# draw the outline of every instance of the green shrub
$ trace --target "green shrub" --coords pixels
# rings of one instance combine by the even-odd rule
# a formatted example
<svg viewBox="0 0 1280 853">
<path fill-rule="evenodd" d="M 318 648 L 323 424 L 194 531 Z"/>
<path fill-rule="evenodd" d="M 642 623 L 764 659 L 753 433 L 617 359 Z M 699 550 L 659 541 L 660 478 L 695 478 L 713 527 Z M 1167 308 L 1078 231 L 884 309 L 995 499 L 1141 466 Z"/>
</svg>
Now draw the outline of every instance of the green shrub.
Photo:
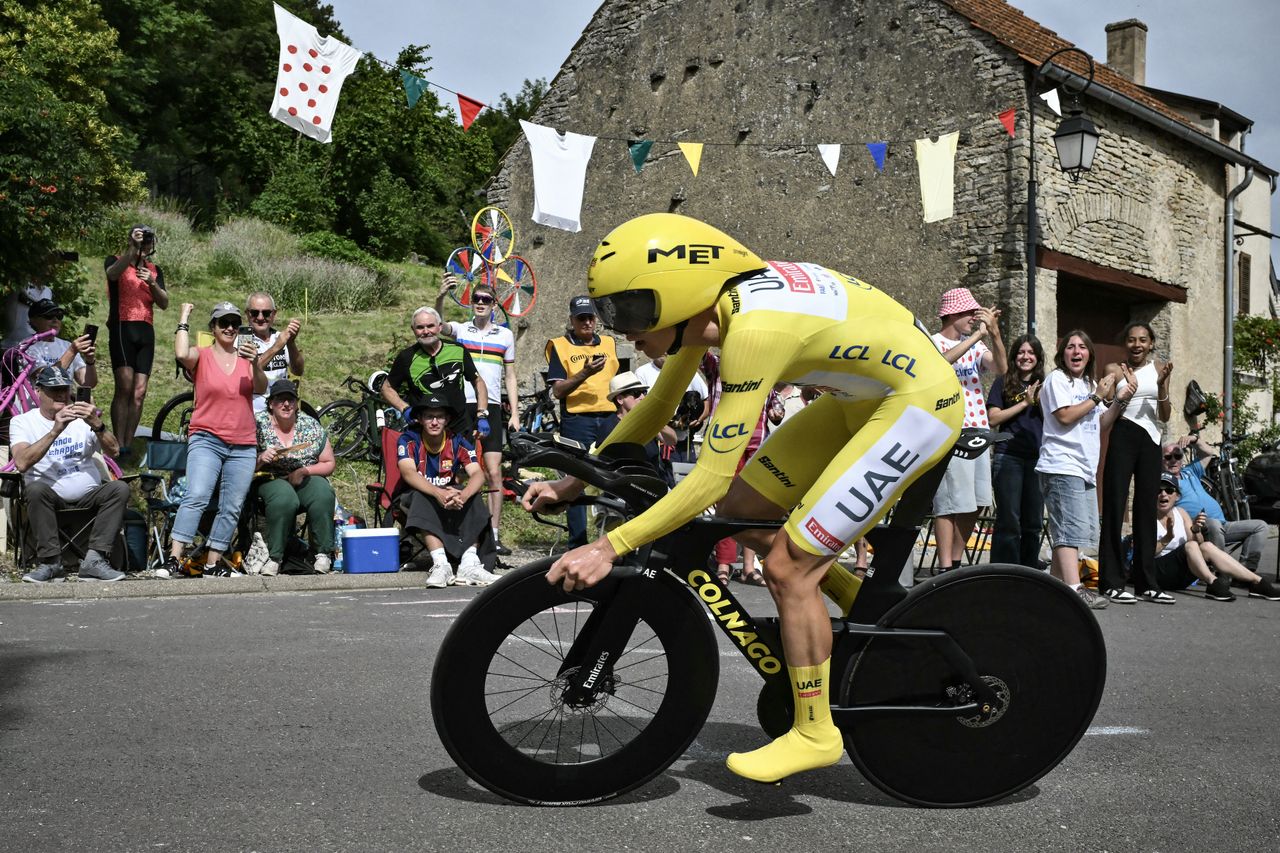
<svg viewBox="0 0 1280 853">
<path fill-rule="evenodd" d="M 157 236 L 157 249 L 154 261 L 163 269 L 167 287 L 173 282 L 185 282 L 204 269 L 209 260 L 208 249 L 203 239 L 193 231 L 188 217 L 183 211 L 179 202 L 169 199 L 158 199 L 147 203 L 118 205 L 111 208 L 95 222 L 82 243 L 83 253 L 96 258 L 99 267 L 103 258 L 117 254 L 125 248 L 129 231 L 134 225 L 143 224 L 155 229 Z"/>
<path fill-rule="evenodd" d="M 370 249 L 382 259 L 401 260 L 428 240 L 426 217 L 421 215 L 413 192 L 405 181 L 384 167 L 374 179 L 369 189 L 361 193 L 356 202 L 361 220 L 369 235 L 368 242 Z"/>
<path fill-rule="evenodd" d="M 330 260 L 355 264 L 383 274 L 387 271 L 386 265 L 348 238 L 326 231 L 317 231 L 303 235 L 300 239 L 299 249 L 305 254 Z"/>
<path fill-rule="evenodd" d="M 398 275 L 389 273 L 380 274 L 360 266 L 321 258 L 303 256 L 279 258 L 263 258 L 247 269 L 243 277 L 249 290 L 261 290 L 272 294 L 281 310 L 289 312 L 345 313 L 362 312 L 395 304 L 399 281 Z"/>
<path fill-rule="evenodd" d="M 265 221 L 251 217 L 241 217 L 227 221 L 215 231 L 210 241 L 211 257 L 207 268 L 212 275 L 247 278 L 254 267 L 265 261 L 283 259 L 297 254 L 299 239 L 283 228 Z"/>
<path fill-rule="evenodd" d="M 253 214 L 266 220 L 285 227 L 297 234 L 332 229 L 337 211 L 337 205 L 328 188 L 318 173 L 318 167 L 299 162 L 286 164 L 272 175 L 262 192 L 251 204 L 250 209 Z"/>
</svg>

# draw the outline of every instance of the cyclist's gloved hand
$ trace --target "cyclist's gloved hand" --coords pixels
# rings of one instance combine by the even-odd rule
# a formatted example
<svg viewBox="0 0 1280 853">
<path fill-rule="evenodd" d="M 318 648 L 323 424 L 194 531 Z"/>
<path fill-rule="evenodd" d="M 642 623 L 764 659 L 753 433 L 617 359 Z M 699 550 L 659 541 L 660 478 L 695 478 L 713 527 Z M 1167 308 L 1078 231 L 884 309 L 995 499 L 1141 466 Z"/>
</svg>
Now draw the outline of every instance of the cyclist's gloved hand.
<svg viewBox="0 0 1280 853">
<path fill-rule="evenodd" d="M 407 405 L 401 410 L 400 414 L 406 423 L 412 423 L 410 415 L 412 407 L 411 405 Z"/>
<path fill-rule="evenodd" d="M 489 437 L 491 431 L 487 416 L 482 416 L 477 417 L 477 434 L 481 439 Z"/>
</svg>

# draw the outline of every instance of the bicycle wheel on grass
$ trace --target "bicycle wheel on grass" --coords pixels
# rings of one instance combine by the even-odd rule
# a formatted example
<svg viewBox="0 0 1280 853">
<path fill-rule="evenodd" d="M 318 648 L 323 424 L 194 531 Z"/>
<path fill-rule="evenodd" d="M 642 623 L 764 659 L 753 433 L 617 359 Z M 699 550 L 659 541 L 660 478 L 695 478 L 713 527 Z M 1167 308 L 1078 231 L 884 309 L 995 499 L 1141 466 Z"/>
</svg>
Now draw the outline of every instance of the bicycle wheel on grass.
<svg viewBox="0 0 1280 853">
<path fill-rule="evenodd" d="M 519 317 L 530 313 L 535 305 L 537 294 L 537 284 L 532 265 L 518 255 L 511 255 L 496 270 L 492 280 L 496 293 L 497 302 L 509 316 Z"/>
<path fill-rule="evenodd" d="M 367 446 L 369 433 L 368 424 L 368 412 L 362 404 L 352 400 L 340 399 L 327 404 L 320 409 L 317 418 L 325 429 L 332 445 L 335 456 L 342 458 L 357 456 Z"/>
<path fill-rule="evenodd" d="M 1067 756 L 1088 728 L 1103 694 L 1106 665 L 1105 643 L 1095 618 L 1071 588 L 1043 574 L 1023 567 L 997 564 L 956 570 L 929 580 L 880 619 L 881 627 L 944 629 L 972 659 L 979 673 L 1003 701 L 990 719 L 897 715 L 863 718 L 842 732 L 851 759 L 869 781 L 896 798 L 922 806 L 967 807 L 999 800 L 1035 782 Z M 907 697 L 930 697 L 962 681 L 937 650 L 937 644 L 875 636 L 849 664 L 841 684 L 841 705 L 896 703 Z"/>
<path fill-rule="evenodd" d="M 528 805 L 579 804 L 612 798 L 647 782 L 680 757 L 701 728 L 714 702 L 719 664 L 715 640 L 699 602 L 672 578 L 628 583 L 620 595 L 632 596 L 640 616 L 620 656 L 601 672 L 592 704 L 573 708 L 565 700 L 565 688 L 576 665 L 565 660 L 576 639 L 599 624 L 591 618 L 616 585 L 608 581 L 573 597 L 544 579 L 555 557 L 529 563 L 483 592 L 459 616 L 437 652 L 431 686 L 432 713 L 439 736 L 452 758 L 470 777 L 497 794 Z"/>
<path fill-rule="evenodd" d="M 151 435 L 152 440 L 164 440 L 166 432 L 170 434 L 168 440 L 186 441 L 188 434 L 188 429 L 194 409 L 194 392 L 189 390 L 175 395 L 163 404 L 154 419 Z"/>
</svg>

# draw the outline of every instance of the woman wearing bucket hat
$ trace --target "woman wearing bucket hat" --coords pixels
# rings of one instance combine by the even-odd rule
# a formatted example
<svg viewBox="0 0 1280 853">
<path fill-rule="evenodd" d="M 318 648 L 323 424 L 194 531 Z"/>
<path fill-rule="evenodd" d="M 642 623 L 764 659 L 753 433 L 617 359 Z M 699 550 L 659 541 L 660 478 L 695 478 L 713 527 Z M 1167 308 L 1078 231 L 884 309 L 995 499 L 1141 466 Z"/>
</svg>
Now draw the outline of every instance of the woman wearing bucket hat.
<svg viewBox="0 0 1280 853">
<path fill-rule="evenodd" d="M 1000 311 L 981 306 L 967 288 L 955 288 L 945 292 L 940 301 L 939 316 L 942 329 L 931 337 L 946 360 L 951 363 L 962 386 L 963 428 L 989 428 L 989 421 L 983 392 L 982 373 L 1004 374 L 1009 369 L 998 323 Z M 950 458 L 946 473 L 934 499 L 935 530 L 939 568 L 944 571 L 959 564 L 981 508 L 992 505 L 990 456 L 986 452 L 976 459 Z M 989 338 L 991 346 L 983 343 L 983 338 Z"/>
</svg>

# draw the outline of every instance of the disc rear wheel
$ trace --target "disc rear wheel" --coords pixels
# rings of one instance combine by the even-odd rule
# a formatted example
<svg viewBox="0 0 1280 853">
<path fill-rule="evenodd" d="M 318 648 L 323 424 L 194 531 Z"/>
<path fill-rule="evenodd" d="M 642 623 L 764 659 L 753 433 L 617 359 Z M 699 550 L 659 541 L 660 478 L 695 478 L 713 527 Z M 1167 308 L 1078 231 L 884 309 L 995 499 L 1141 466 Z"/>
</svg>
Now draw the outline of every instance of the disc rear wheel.
<svg viewBox="0 0 1280 853">
<path fill-rule="evenodd" d="M 1105 685 L 1106 649 L 1095 617 L 1068 586 L 1039 572 L 1016 566 L 993 565 L 953 571 L 927 582 L 882 617 L 881 627 L 945 630 L 974 662 L 979 675 L 997 697 L 996 707 L 987 715 L 926 716 L 894 715 L 863 717 L 844 729 L 845 746 L 860 772 L 891 796 L 919 805 L 947 807 L 971 806 L 998 800 L 1026 787 L 1056 766 L 1072 750 L 1093 719 Z M 937 643 L 874 636 L 850 663 L 841 685 L 843 705 L 962 703 L 975 698 L 973 691 L 939 652 Z"/>
</svg>

